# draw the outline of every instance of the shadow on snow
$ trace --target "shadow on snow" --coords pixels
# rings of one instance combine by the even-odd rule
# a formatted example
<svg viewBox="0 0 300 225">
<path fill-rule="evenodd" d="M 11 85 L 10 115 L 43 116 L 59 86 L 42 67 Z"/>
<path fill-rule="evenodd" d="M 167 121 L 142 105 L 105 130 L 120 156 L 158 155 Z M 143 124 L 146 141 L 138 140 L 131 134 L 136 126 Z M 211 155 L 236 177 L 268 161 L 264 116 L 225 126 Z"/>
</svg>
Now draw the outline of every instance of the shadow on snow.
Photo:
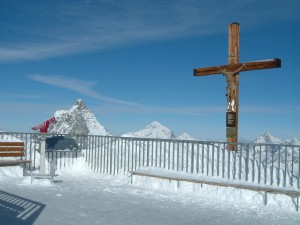
<svg viewBox="0 0 300 225">
<path fill-rule="evenodd" d="M 37 202 L 0 190 L 0 224 L 19 225 L 17 224 L 28 225 L 32 225 L 47 205 Z"/>
</svg>

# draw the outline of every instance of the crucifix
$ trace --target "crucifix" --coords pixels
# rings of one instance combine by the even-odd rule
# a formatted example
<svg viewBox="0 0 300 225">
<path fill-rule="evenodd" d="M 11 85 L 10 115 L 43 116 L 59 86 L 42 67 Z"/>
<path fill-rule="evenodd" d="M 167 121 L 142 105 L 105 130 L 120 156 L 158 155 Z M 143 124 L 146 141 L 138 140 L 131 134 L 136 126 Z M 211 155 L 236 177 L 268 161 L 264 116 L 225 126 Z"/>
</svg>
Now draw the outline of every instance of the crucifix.
<svg viewBox="0 0 300 225">
<path fill-rule="evenodd" d="M 211 67 L 199 68 L 194 69 L 194 76 L 202 76 L 218 74 L 222 74 L 226 77 L 227 85 L 226 91 L 227 101 L 226 126 L 226 134 L 227 142 L 232 143 L 227 145 L 227 149 L 232 150 L 236 150 L 236 144 L 238 141 L 238 120 L 239 98 L 239 72 L 255 70 L 274 68 L 281 68 L 281 59 L 273 59 L 257 61 L 241 63 L 239 61 L 239 23 L 233 23 L 229 25 L 229 31 L 228 64 L 226 65 L 215 66 Z"/>
</svg>

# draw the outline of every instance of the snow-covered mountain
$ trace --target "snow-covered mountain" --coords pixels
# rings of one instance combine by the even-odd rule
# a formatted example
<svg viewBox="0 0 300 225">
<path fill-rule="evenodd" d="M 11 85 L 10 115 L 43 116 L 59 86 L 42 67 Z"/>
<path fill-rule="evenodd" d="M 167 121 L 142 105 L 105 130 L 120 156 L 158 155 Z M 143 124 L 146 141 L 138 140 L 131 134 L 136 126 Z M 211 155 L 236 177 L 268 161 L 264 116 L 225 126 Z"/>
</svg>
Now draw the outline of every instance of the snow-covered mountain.
<svg viewBox="0 0 300 225">
<path fill-rule="evenodd" d="M 278 138 L 274 137 L 268 132 L 266 133 L 265 133 L 261 135 L 254 140 L 254 143 L 261 143 L 274 144 L 278 144 L 283 142 L 283 139 Z"/>
<path fill-rule="evenodd" d="M 188 134 L 188 133 L 185 132 L 181 134 L 175 139 L 182 140 L 197 140 L 195 139 Z"/>
<path fill-rule="evenodd" d="M 175 136 L 172 131 L 168 128 L 160 124 L 159 122 L 155 121 L 148 125 L 143 129 L 140 130 L 136 132 L 130 132 L 123 135 L 121 136 L 126 137 L 132 137 L 151 138 L 170 139 L 174 139 L 175 137 Z"/>
<path fill-rule="evenodd" d="M 97 120 L 95 116 L 87 107 L 81 99 L 78 99 L 74 105 L 68 110 L 60 110 L 55 112 L 54 116 L 56 120 L 56 123 L 50 125 L 48 132 L 54 134 L 67 134 L 100 135 L 111 135 Z"/>
<path fill-rule="evenodd" d="M 111 134 L 107 131 L 105 127 L 100 124 L 97 120 L 94 114 L 90 111 L 82 100 L 78 99 L 72 107 L 68 110 L 59 110 L 54 113 L 55 120 L 57 121 L 49 126 L 48 133 L 53 134 L 74 134 L 93 135 L 97 135 L 110 136 Z M 183 133 L 176 138 L 173 132 L 168 127 L 164 126 L 158 122 L 154 121 L 145 127 L 145 128 L 135 132 L 129 132 L 121 136 L 126 137 L 152 138 L 167 139 L 192 140 L 196 140 L 186 133 Z"/>
<path fill-rule="evenodd" d="M 107 131 L 105 127 L 100 124 L 97 120 L 94 114 L 90 111 L 82 100 L 78 99 L 72 107 L 68 110 L 60 110 L 55 112 L 54 116 L 56 119 L 56 123 L 50 125 L 48 132 L 54 134 L 72 134 L 95 135 L 99 135 L 110 136 L 111 134 Z M 129 132 L 121 136 L 126 137 L 151 138 L 167 139 L 190 140 L 196 140 L 186 133 L 183 133 L 177 137 L 174 134 L 172 130 L 156 121 L 154 121 L 141 130 L 134 132 Z M 281 144 L 285 144 L 300 145 L 300 141 L 295 138 L 290 140 L 286 140 L 272 136 L 269 132 L 263 134 L 256 138 L 253 142 L 256 143 Z"/>
<path fill-rule="evenodd" d="M 176 138 L 174 134 L 170 129 L 156 121 L 154 121 L 145 127 L 145 128 L 140 130 L 136 132 L 129 132 L 125 134 L 121 135 L 124 137 L 130 137 L 149 138 L 169 139 L 191 140 L 196 140 L 186 133 L 181 134 L 180 136 Z"/>
<path fill-rule="evenodd" d="M 260 143 L 273 144 L 287 144 L 296 145 L 300 145 L 300 141 L 295 138 L 290 140 L 286 140 L 281 138 L 278 138 L 273 136 L 268 132 L 266 132 L 258 137 L 252 142 L 256 143 Z"/>
</svg>

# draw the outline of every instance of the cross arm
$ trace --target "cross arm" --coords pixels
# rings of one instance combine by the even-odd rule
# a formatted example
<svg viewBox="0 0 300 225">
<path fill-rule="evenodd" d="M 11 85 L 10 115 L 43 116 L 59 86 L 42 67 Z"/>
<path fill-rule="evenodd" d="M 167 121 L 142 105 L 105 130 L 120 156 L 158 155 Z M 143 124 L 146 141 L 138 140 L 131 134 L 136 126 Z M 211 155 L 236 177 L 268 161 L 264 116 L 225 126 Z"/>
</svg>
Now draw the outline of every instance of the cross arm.
<svg viewBox="0 0 300 225">
<path fill-rule="evenodd" d="M 203 76 L 208 75 L 219 74 L 221 73 L 221 69 L 224 69 L 228 71 L 234 71 L 241 67 L 243 64 L 244 66 L 240 71 L 240 72 L 245 71 L 256 70 L 274 68 L 280 68 L 281 66 L 281 59 L 274 58 L 276 59 L 272 59 L 259 61 L 248 62 L 244 63 L 230 64 L 218 66 L 199 68 L 194 69 L 194 76 Z"/>
</svg>

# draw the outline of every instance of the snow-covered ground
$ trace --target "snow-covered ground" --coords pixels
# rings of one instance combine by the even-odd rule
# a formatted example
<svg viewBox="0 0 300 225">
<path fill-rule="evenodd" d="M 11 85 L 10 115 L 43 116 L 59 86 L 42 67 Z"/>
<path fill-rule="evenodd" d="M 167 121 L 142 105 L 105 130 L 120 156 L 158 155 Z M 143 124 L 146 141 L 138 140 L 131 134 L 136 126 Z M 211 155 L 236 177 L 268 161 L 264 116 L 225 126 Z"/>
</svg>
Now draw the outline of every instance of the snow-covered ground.
<svg viewBox="0 0 300 225">
<path fill-rule="evenodd" d="M 255 204 L 251 201 L 233 201 L 234 197 L 228 201 L 224 198 L 219 197 L 215 198 L 206 197 L 202 194 L 196 194 L 202 190 L 194 191 L 188 191 L 192 186 L 182 186 L 178 189 L 171 185 L 167 188 L 160 188 L 160 181 L 149 181 L 137 178 L 130 185 L 130 178 L 126 176 L 109 176 L 92 172 L 85 163 L 84 159 L 80 159 L 71 167 L 58 171 L 58 176 L 55 183 L 51 184 L 49 180 L 34 180 L 31 184 L 31 178 L 22 176 L 22 169 L 18 167 L 0 167 L 0 225 L 29 224 L 55 225 L 96 224 L 111 225 L 115 224 L 144 225 L 151 224 L 174 225 L 193 224 L 202 225 L 228 224 L 232 225 L 237 224 L 249 225 L 256 224 L 266 224 L 291 225 L 300 224 L 300 213 L 290 209 L 283 208 L 269 204 L 265 206 L 259 203 Z"/>
</svg>

